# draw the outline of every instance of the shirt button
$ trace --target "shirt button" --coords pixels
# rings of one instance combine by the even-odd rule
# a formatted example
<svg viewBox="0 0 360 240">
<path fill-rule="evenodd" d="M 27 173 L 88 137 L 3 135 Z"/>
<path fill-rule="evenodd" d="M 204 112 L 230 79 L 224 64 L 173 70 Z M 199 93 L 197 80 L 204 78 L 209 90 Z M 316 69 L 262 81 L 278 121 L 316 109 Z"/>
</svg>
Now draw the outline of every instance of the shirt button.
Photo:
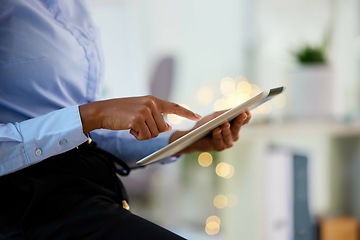
<svg viewBox="0 0 360 240">
<path fill-rule="evenodd" d="M 35 154 L 36 156 L 40 156 L 42 154 L 42 150 L 39 148 L 35 150 Z"/>
<path fill-rule="evenodd" d="M 69 142 L 65 139 L 62 139 L 59 141 L 59 145 L 65 145 Z"/>
</svg>

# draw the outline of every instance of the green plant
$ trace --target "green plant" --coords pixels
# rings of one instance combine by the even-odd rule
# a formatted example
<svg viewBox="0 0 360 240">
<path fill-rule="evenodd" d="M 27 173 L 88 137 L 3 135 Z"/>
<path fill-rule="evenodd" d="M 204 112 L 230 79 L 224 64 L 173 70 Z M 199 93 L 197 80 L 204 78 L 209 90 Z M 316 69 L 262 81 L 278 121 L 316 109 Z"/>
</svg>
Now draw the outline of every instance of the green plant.
<svg viewBox="0 0 360 240">
<path fill-rule="evenodd" d="M 299 49 L 298 51 L 294 52 L 295 57 L 298 63 L 306 65 L 307 64 L 326 64 L 327 62 L 327 57 L 325 49 L 322 48 L 324 47 L 317 47 L 306 45 L 305 46 Z"/>
<path fill-rule="evenodd" d="M 327 51 L 330 43 L 331 37 L 331 26 L 333 25 L 329 25 L 329 29 L 325 32 L 322 43 L 316 46 L 312 46 L 308 44 L 303 46 L 294 52 L 293 53 L 297 62 L 303 65 L 314 64 L 326 64 L 328 61 Z"/>
</svg>

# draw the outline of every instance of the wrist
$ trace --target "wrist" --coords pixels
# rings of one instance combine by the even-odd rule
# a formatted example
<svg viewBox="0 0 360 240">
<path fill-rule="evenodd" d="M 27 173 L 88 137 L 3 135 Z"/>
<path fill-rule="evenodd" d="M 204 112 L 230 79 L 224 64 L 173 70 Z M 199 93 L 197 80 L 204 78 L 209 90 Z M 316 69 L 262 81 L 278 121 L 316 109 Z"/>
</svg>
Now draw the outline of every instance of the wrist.
<svg viewBox="0 0 360 240">
<path fill-rule="evenodd" d="M 100 121 L 98 120 L 99 112 L 96 101 L 95 102 L 89 103 L 82 105 L 79 106 L 79 111 L 83 128 L 83 131 L 85 134 L 88 133 L 93 130 L 101 128 L 101 124 L 99 124 Z"/>
</svg>

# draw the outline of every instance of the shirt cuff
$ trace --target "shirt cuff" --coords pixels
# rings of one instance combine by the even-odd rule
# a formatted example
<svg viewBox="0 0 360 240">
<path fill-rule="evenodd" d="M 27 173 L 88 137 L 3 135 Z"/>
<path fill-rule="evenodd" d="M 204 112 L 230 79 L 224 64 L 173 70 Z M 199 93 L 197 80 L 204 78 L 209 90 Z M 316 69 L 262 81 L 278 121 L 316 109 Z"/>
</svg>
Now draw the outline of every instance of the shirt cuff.
<svg viewBox="0 0 360 240">
<path fill-rule="evenodd" d="M 82 129 L 82 124 L 79 111 L 78 106 L 73 106 L 51 112 L 45 115 L 17 123 L 17 127 L 23 138 L 24 150 L 27 157 L 27 164 L 30 165 L 38 162 L 50 157 L 67 151 L 72 149 L 86 141 L 87 138 Z"/>
</svg>

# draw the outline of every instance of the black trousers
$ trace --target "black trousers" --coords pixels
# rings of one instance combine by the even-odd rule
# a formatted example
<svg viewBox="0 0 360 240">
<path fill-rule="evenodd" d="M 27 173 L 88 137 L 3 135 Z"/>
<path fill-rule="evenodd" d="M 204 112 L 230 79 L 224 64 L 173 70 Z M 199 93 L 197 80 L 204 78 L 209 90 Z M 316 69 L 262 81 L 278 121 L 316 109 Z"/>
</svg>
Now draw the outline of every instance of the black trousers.
<svg viewBox="0 0 360 240">
<path fill-rule="evenodd" d="M 122 201 L 127 197 L 121 182 L 115 174 L 114 156 L 91 145 L 82 145 L 77 149 L 52 157 L 32 166 L 11 174 L 0 177 L 0 240 L 7 239 L 74 239 L 78 240 L 85 239 L 99 239 L 103 240 L 110 239 L 185 239 L 122 208 Z"/>
</svg>

